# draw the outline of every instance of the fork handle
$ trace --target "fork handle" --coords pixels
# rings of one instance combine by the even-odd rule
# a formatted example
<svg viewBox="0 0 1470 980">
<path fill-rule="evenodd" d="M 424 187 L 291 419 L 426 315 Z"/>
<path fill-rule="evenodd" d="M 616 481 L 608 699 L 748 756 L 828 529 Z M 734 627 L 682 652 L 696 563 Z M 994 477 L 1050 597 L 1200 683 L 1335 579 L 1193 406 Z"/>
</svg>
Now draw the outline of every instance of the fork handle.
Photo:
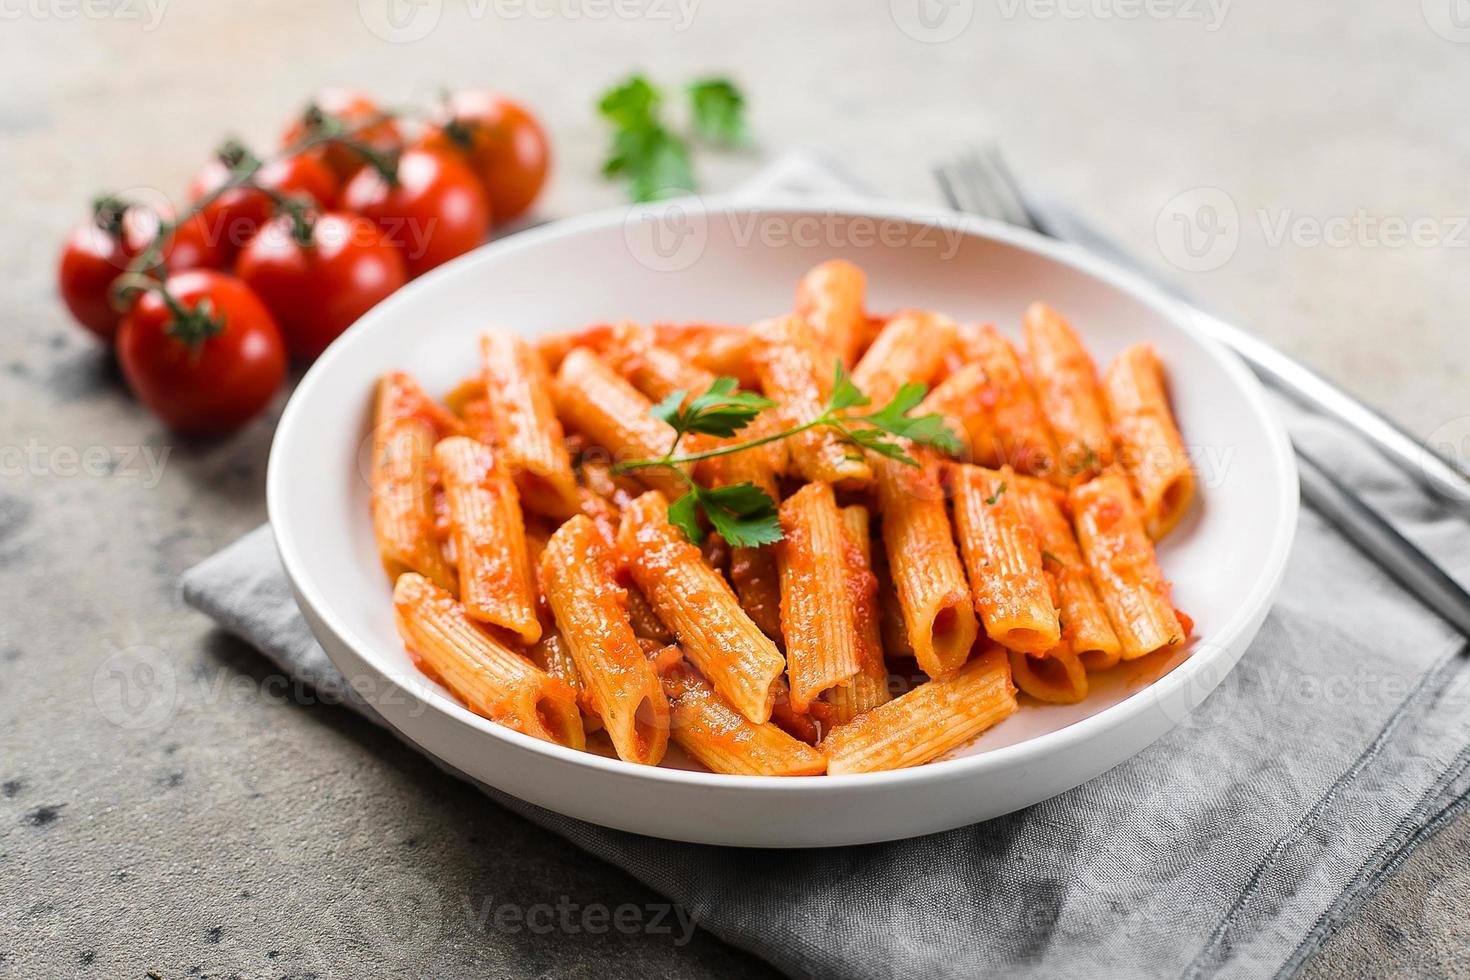
<svg viewBox="0 0 1470 980">
<path fill-rule="evenodd" d="M 1470 519 L 1470 472 L 1419 441 L 1394 422 L 1311 369 L 1260 340 L 1195 306 L 1188 296 L 1159 277 L 1122 248 L 1074 214 L 1062 214 L 1028 197 L 1025 203 L 1028 216 L 1043 234 L 1078 244 L 1136 272 L 1180 300 L 1205 332 L 1240 356 L 1262 380 L 1310 408 L 1337 420 L 1358 434 L 1388 460 L 1461 517 Z"/>
</svg>

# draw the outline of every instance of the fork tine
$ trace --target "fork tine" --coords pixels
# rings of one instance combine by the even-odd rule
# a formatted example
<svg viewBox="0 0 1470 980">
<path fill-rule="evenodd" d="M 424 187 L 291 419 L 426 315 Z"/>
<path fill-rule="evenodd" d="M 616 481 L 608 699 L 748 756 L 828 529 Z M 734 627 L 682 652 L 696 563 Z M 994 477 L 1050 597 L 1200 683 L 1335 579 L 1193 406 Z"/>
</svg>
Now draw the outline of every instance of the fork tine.
<svg viewBox="0 0 1470 980">
<path fill-rule="evenodd" d="M 942 193 L 952 206 L 960 210 L 989 217 L 1022 227 L 1037 228 L 1038 222 L 1027 207 L 1015 181 L 1006 167 L 996 144 L 987 141 L 981 148 L 967 152 L 933 169 Z"/>
<path fill-rule="evenodd" d="M 998 185 L 1002 188 L 1017 216 L 1016 223 L 1045 233 L 1045 226 L 1028 204 L 1026 197 L 1001 151 L 998 143 L 991 142 L 988 146 L 988 156 L 990 167 Z"/>
</svg>

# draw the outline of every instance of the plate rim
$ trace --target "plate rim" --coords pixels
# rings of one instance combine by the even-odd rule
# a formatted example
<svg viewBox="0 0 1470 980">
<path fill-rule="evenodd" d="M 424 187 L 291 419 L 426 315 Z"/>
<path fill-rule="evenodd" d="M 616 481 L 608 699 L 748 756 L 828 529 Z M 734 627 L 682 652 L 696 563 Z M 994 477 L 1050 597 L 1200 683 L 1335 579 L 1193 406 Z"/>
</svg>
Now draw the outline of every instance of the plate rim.
<svg viewBox="0 0 1470 980">
<path fill-rule="evenodd" d="M 836 791 L 848 787 L 873 789 L 971 777 L 1063 753 L 1138 719 L 1151 705 L 1179 694 L 1230 653 L 1234 644 L 1268 613 L 1282 582 L 1299 523 L 1299 487 L 1294 455 L 1284 424 L 1271 412 L 1263 385 L 1234 353 L 1195 324 L 1188 308 L 1140 276 L 1080 247 L 997 221 L 933 206 L 853 200 L 851 196 L 751 196 L 731 193 L 675 198 L 649 204 L 607 208 L 543 224 L 485 244 L 433 270 L 394 293 L 355 322 L 307 370 L 290 397 L 273 434 L 267 467 L 266 494 L 268 520 L 280 559 L 297 601 L 310 605 L 312 616 L 384 680 L 452 721 L 533 753 L 619 777 L 644 779 L 676 786 L 795 795 Z M 824 215 L 849 219 L 873 218 L 932 225 L 1007 244 L 1069 266 L 1140 301 L 1198 342 L 1233 379 L 1269 440 L 1268 452 L 1279 470 L 1273 512 L 1280 515 L 1268 561 L 1249 594 L 1199 653 L 1115 704 L 1054 731 L 976 754 L 903 769 L 805 779 L 737 775 L 640 765 L 562 746 L 516 732 L 474 713 L 444 693 L 416 683 L 375 662 L 377 644 L 345 625 L 315 590 L 296 541 L 279 518 L 288 512 L 284 497 L 293 482 L 282 461 L 310 393 L 332 376 L 333 364 L 401 306 L 456 275 L 466 275 L 482 263 L 564 237 L 628 223 L 632 216 L 686 207 L 696 201 L 701 218 L 740 212 Z M 1198 707 L 1238 663 L 1253 636 L 1243 646 L 1180 717 L 1172 719 L 1165 732 Z"/>
</svg>

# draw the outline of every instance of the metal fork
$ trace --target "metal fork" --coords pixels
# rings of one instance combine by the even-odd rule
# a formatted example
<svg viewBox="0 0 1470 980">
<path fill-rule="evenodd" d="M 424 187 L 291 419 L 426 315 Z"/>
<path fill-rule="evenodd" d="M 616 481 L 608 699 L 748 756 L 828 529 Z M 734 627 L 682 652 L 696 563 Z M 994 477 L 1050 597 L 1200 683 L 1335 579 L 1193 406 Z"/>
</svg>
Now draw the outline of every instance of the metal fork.
<svg viewBox="0 0 1470 980">
<path fill-rule="evenodd" d="M 1237 353 L 1263 381 L 1320 413 L 1336 418 L 1365 439 L 1383 455 L 1462 516 L 1470 516 L 1470 475 L 1418 442 L 1391 421 L 1309 369 L 1253 337 L 1194 306 L 1181 291 L 1160 280 L 1124 250 L 1071 214 L 1057 214 L 1030 201 L 1006 164 L 998 146 L 991 143 L 933 168 L 935 177 L 948 203 L 956 210 L 995 219 L 1082 246 L 1136 272 L 1185 303 L 1205 331 Z M 1345 484 L 1335 478 L 1297 446 L 1302 499 L 1338 529 L 1354 545 L 1465 636 L 1470 637 L 1470 595 Z"/>
</svg>

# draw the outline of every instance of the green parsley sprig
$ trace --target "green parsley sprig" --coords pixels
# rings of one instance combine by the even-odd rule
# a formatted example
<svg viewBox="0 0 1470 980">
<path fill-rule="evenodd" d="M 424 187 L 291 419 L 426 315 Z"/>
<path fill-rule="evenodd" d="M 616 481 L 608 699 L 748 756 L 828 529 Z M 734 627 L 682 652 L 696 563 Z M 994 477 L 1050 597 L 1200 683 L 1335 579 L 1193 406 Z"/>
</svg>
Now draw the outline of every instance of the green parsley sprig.
<svg viewBox="0 0 1470 980">
<path fill-rule="evenodd" d="M 663 121 L 664 94 L 645 77 L 637 73 L 606 91 L 598 101 L 598 112 L 612 127 L 612 141 L 601 171 L 607 178 L 626 177 L 631 198 L 636 201 L 649 201 L 672 193 L 693 191 L 696 186 L 689 141 Z M 743 95 L 732 82 L 721 77 L 695 80 L 687 88 L 692 137 L 714 146 L 735 147 L 746 142 Z"/>
<path fill-rule="evenodd" d="M 667 518 L 696 544 L 705 537 L 700 515 L 734 547 L 755 547 L 779 541 L 782 536 L 776 504 L 765 491 L 749 482 L 706 489 L 682 468 L 686 465 L 778 441 L 812 429 L 828 427 L 856 446 L 913 467 L 921 465 L 906 450 L 906 443 L 931 446 L 953 455 L 962 451 L 962 444 L 938 414 L 910 415 L 925 397 L 926 385 L 905 383 L 886 406 L 866 415 L 851 412 L 872 404 L 838 360 L 835 366 L 832 394 L 822 412 L 809 421 L 772 434 L 681 456 L 678 450 L 686 434 L 700 434 L 730 438 L 750 424 L 761 411 L 776 404 L 760 395 L 738 390 L 735 378 L 718 377 L 705 392 L 691 399 L 687 390 L 674 390 L 648 413 L 670 425 L 676 433 L 668 451 L 658 458 L 624 461 L 614 468 L 622 473 L 655 466 L 673 470 L 690 488 L 670 505 Z"/>
</svg>

